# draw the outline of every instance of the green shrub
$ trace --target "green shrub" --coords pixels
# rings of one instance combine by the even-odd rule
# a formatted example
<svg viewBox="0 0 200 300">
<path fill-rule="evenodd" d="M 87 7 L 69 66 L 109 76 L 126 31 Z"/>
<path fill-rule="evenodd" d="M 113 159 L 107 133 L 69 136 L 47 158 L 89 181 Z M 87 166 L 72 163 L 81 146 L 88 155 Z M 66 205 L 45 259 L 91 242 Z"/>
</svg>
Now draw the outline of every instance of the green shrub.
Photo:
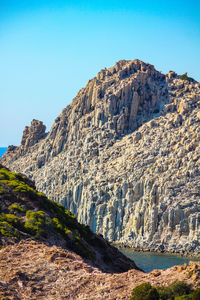
<svg viewBox="0 0 200 300">
<path fill-rule="evenodd" d="M 192 298 L 190 299 L 195 300 L 199 300 L 200 298 L 200 288 L 197 288 L 192 294 Z"/>
<path fill-rule="evenodd" d="M 19 238 L 20 236 L 20 235 L 12 225 L 5 221 L 0 221 L 0 233 L 2 236 L 9 237 L 15 237 Z"/>
<path fill-rule="evenodd" d="M 184 295 L 175 297 L 174 300 L 192 300 L 192 295 L 190 294 L 188 295 Z M 200 299 L 199 297 L 198 299 Z"/>
<path fill-rule="evenodd" d="M 20 192 L 27 193 L 29 192 L 36 193 L 34 189 L 29 186 L 22 181 L 16 180 L 18 179 L 14 180 L 10 180 L 10 179 L 8 180 L 1 180 L 2 183 L 6 185 L 11 187 L 14 192 Z"/>
<path fill-rule="evenodd" d="M 13 204 L 8 208 L 12 211 L 15 211 L 19 213 L 22 213 L 26 211 L 21 207 L 17 204 L 19 203 L 15 203 Z"/>
<path fill-rule="evenodd" d="M 1 215 L 0 213 L 0 221 L 5 221 L 14 225 L 15 225 L 20 222 L 18 221 L 20 220 L 19 217 L 18 217 L 13 214 L 6 214 L 2 213 Z"/>
<path fill-rule="evenodd" d="M 136 287 L 132 290 L 132 292 L 130 300 L 158 300 L 156 299 L 163 300 L 200 300 L 200 288 L 199 288 L 192 293 L 192 291 L 191 287 L 187 284 L 183 282 L 179 281 L 178 281 L 166 287 L 153 287 L 148 283 L 144 283 Z"/>
<path fill-rule="evenodd" d="M 157 290 L 159 294 L 160 298 L 160 300 L 173 300 L 174 298 L 173 294 L 170 288 L 168 287 L 157 287 Z"/>
<path fill-rule="evenodd" d="M 3 236 L 17 237 L 20 238 L 20 233 L 17 231 L 20 230 L 24 231 L 23 230 L 24 227 L 22 221 L 21 223 L 21 219 L 13 214 L 9 214 L 1 213 L 0 216 L 0 231 Z M 16 230 L 17 229 L 19 230 Z"/>
<path fill-rule="evenodd" d="M 142 284 L 136 287 L 132 290 L 132 292 L 130 300 L 159 300 L 159 295 L 155 287 L 153 287 L 148 283 L 142 283 Z"/>
<path fill-rule="evenodd" d="M 61 233 L 63 234 L 64 230 L 64 225 L 60 222 L 58 218 L 53 218 L 52 221 L 52 223 L 55 229 Z"/>
<path fill-rule="evenodd" d="M 0 214 L 0 222 L 6 222 L 11 225 L 20 230 L 23 229 L 23 225 L 20 218 L 16 216 L 13 214 L 7 214 L 4 213 Z"/>
<path fill-rule="evenodd" d="M 169 287 L 172 292 L 174 296 L 180 296 L 189 294 L 191 291 L 191 290 L 190 286 L 185 283 L 185 282 L 178 281 L 176 282 L 169 286 Z"/>
<path fill-rule="evenodd" d="M 55 230 L 59 232 L 66 238 L 69 233 L 70 235 L 70 232 L 73 236 L 78 238 L 78 236 L 77 236 L 73 233 L 72 232 L 63 222 L 59 222 L 61 221 L 57 218 L 53 218 L 52 221 L 53 226 Z"/>
<path fill-rule="evenodd" d="M 39 192 L 37 192 L 37 195 L 40 197 L 47 198 L 43 193 Z"/>
<path fill-rule="evenodd" d="M 45 212 L 41 211 L 33 212 L 35 211 L 27 211 L 26 213 L 26 217 L 27 219 L 25 223 L 24 227 L 27 232 L 36 236 L 38 236 L 44 233 L 44 227 L 47 222 Z"/>
<path fill-rule="evenodd" d="M 17 173 L 11 172 L 5 168 L 0 168 L 0 182 L 10 187 L 16 192 L 29 192 L 36 193 L 36 192 L 33 188 L 26 184 L 26 178 L 21 175 Z"/>
<path fill-rule="evenodd" d="M 17 180 L 15 179 L 25 182 L 25 177 L 24 177 L 21 175 L 17 173 L 12 172 L 3 167 L 1 167 L 0 170 L 0 180 L 4 179 L 7 180 Z"/>
<path fill-rule="evenodd" d="M 186 73 L 184 74 L 179 76 L 180 79 L 182 80 L 186 80 L 190 82 L 194 82 L 194 79 L 190 77 L 188 77 Z"/>
<path fill-rule="evenodd" d="M 14 230 L 13 226 L 12 226 L 6 222 L 4 221 L 0 221 L 0 234 L 4 236 L 11 237 L 15 236 L 14 232 L 12 231 Z"/>
</svg>

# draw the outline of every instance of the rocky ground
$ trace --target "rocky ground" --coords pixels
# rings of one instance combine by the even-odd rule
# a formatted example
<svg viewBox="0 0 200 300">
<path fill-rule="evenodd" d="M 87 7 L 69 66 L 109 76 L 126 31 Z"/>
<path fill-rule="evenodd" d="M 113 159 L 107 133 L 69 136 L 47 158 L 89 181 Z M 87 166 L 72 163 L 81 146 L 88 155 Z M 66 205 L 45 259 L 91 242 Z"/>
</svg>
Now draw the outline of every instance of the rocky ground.
<svg viewBox="0 0 200 300">
<path fill-rule="evenodd" d="M 101 70 L 96 77 L 89 81 L 85 88 L 81 89 L 70 105 L 65 108 L 55 121 L 49 133 L 45 134 L 45 128 L 42 122 L 34 120 L 24 131 L 21 145 L 17 147 L 11 146 L 0 161 L 13 170 L 23 172 L 35 180 L 37 188 L 54 200 L 60 202 L 75 215 L 81 223 L 88 224 L 93 231 L 101 233 L 106 239 L 142 249 L 200 255 L 200 188 L 200 84 L 186 75 L 180 76 L 171 71 L 166 75 L 160 74 L 152 65 L 137 60 L 133 61 L 119 61 L 113 68 Z"/>
<path fill-rule="evenodd" d="M 168 285 L 177 280 L 181 280 L 193 285 L 195 287 L 200 284 L 200 264 L 192 261 L 189 266 L 183 265 L 164 270 L 153 270 L 151 273 L 147 274 L 133 269 L 120 274 L 114 274 L 104 273 L 98 269 L 87 264 L 81 257 L 74 253 L 56 246 L 50 246 L 31 240 L 24 240 L 17 244 L 0 249 L 0 298 L 3 299 L 56 299 L 85 300 L 110 299 L 114 300 L 123 299 L 130 299 L 131 290 L 136 286 L 144 282 L 149 282 L 155 286 L 163 286 Z"/>
</svg>

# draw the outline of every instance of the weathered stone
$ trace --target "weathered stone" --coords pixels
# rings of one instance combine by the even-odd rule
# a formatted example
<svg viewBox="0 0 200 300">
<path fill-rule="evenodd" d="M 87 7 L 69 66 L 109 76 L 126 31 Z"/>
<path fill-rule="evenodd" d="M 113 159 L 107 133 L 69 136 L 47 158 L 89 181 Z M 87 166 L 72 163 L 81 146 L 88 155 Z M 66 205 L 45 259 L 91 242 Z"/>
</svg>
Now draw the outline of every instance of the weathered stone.
<svg viewBox="0 0 200 300">
<path fill-rule="evenodd" d="M 100 233 L 110 241 L 116 241 L 131 246 L 158 251 L 169 251 L 183 253 L 193 252 L 200 255 L 200 201 L 200 192 L 198 188 L 200 184 L 200 133 L 199 129 L 200 85 L 195 82 L 184 81 L 171 72 L 166 76 L 155 70 L 153 66 L 137 60 L 133 61 L 122 60 L 110 69 L 99 72 L 97 76 L 88 82 L 85 88 L 81 89 L 70 105 L 65 108 L 56 120 L 47 136 L 43 136 L 44 132 L 35 138 L 30 134 L 31 130 L 26 129 L 23 138 L 23 142 L 21 146 L 7 152 L 0 161 L 13 170 L 22 172 L 35 180 L 37 188 L 53 199 L 62 203 L 75 214 L 80 222 L 87 224 L 95 231 Z"/>
<path fill-rule="evenodd" d="M 23 148 L 28 148 L 32 146 L 36 143 L 41 139 L 44 138 L 45 134 L 46 126 L 42 124 L 44 123 L 40 121 L 34 119 L 33 121 L 32 119 L 31 125 L 30 127 L 26 126 L 24 130 L 21 142 L 21 145 L 25 147 Z"/>
</svg>

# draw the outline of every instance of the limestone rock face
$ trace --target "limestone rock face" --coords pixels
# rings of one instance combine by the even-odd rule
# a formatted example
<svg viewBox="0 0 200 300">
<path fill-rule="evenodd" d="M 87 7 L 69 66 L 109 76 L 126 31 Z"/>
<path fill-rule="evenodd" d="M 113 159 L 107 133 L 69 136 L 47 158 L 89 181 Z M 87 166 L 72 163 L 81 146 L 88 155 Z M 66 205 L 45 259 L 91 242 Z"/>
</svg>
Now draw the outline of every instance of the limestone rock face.
<svg viewBox="0 0 200 300">
<path fill-rule="evenodd" d="M 200 246 L 199 242 L 200 232 L 200 136 L 200 84 L 195 81 L 182 80 L 176 73 L 171 71 L 166 75 L 160 74 L 152 65 L 144 63 L 138 60 L 130 61 L 123 60 L 116 63 L 114 67 L 100 71 L 97 76 L 88 82 L 85 88 L 81 89 L 70 105 L 65 108 L 55 121 L 49 133 L 42 139 L 35 143 L 31 144 L 24 133 L 23 143 L 18 147 L 13 147 L 1 158 L 1 163 L 15 171 L 20 171 L 35 180 L 37 188 L 55 200 L 60 202 L 76 215 L 79 221 L 89 225 L 93 231 L 101 233 L 106 239 L 145 249 L 200 254 Z"/>
<path fill-rule="evenodd" d="M 43 122 L 33 119 L 30 127 L 26 126 L 24 130 L 21 142 L 21 146 L 25 147 L 24 148 L 25 153 L 26 152 L 28 148 L 32 146 L 36 143 L 41 139 L 45 137 L 45 133 L 46 127 L 47 126 L 43 125 Z"/>
</svg>

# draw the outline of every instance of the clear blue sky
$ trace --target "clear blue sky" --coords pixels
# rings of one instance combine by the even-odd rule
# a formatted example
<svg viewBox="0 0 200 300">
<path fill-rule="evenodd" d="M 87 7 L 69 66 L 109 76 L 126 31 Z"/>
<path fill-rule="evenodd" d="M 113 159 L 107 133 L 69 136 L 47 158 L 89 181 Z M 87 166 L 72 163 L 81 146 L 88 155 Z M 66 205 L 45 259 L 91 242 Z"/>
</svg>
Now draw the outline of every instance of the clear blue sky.
<svg viewBox="0 0 200 300">
<path fill-rule="evenodd" d="M 200 1 L 186 0 L 130 1 L 123 0 L 107 1 L 102 0 L 80 1 L 73 0 L 59 1 L 27 0 L 23 1 L 17 0 L 0 0 L 0 99 L 1 103 L 0 110 L 1 114 L 0 121 L 0 146 L 6 146 L 10 144 L 19 145 L 24 127 L 29 124 L 33 118 L 41 120 L 46 124 L 49 130 L 55 119 L 64 107 L 69 104 L 78 91 L 102 68 L 111 66 L 120 59 L 133 59 L 137 58 L 152 64 L 164 73 L 174 69 L 179 75 L 187 71 L 188 75 L 200 81 Z"/>
</svg>

